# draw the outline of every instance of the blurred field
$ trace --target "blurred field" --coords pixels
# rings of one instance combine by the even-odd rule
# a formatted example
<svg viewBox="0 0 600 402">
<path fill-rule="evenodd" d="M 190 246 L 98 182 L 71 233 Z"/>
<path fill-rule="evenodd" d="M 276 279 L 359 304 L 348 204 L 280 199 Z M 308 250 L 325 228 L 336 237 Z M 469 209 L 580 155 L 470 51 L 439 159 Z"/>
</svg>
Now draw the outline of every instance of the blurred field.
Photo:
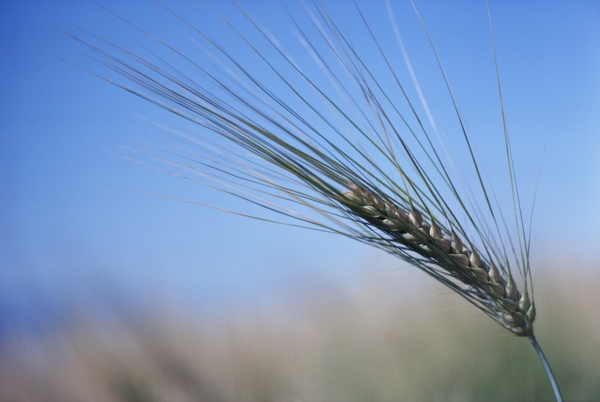
<svg viewBox="0 0 600 402">
<path fill-rule="evenodd" d="M 506 401 L 553 400 L 551 389 L 541 364 L 527 340 L 514 337 L 423 275 L 419 276 L 420 285 L 403 281 L 407 272 L 374 270 L 373 276 L 357 287 L 328 284 L 315 289 L 293 290 L 281 303 L 258 307 L 238 308 L 227 314 L 185 314 L 182 309 L 160 307 L 159 301 L 141 314 L 115 309 L 111 315 L 99 317 L 83 312 L 67 326 L 39 337 L 14 336 L 3 348 L 0 364 L 0 401 L 408 401 Z M 539 270 L 536 282 L 538 307 L 537 336 L 554 369 L 567 401 L 600 401 L 600 323 L 598 316 L 600 276 L 591 269 L 568 260 Z"/>
</svg>

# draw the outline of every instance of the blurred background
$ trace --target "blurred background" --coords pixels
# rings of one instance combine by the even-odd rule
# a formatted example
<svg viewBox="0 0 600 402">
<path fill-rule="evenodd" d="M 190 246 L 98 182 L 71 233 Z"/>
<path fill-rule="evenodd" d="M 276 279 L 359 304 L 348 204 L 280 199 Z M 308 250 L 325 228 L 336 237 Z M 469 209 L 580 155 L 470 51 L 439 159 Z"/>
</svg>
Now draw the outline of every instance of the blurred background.
<svg viewBox="0 0 600 402">
<path fill-rule="evenodd" d="M 69 34 L 83 36 L 85 30 L 130 47 L 146 43 L 136 30 L 92 1 L 25 1 L 0 3 L 0 73 L 0 399 L 4 401 L 204 400 L 208 401 L 453 400 L 545 400 L 553 397 L 541 365 L 527 341 L 515 338 L 422 273 L 383 253 L 340 237 L 261 222 L 148 193 L 251 212 L 249 205 L 118 156 L 147 135 L 162 136 L 165 132 L 147 119 L 163 123 L 177 122 L 173 117 L 69 63 L 95 69 Z M 586 1 L 530 3 L 490 2 L 506 113 L 527 215 L 536 192 L 532 234 L 532 257 L 538 314 L 536 332 L 568 400 L 600 400 L 600 326 L 598 316 L 600 197 L 600 5 Z M 419 1 L 419 7 L 481 153 L 500 152 L 489 138 L 501 135 L 496 83 L 485 3 Z M 100 4 L 171 43 L 190 41 L 182 24 L 166 23 L 166 11 L 157 4 L 134 0 L 123 2 L 107 0 Z M 300 51 L 276 2 L 238 2 L 295 51 Z M 168 2 L 204 31 L 227 44 L 233 43 L 217 17 L 197 1 Z M 418 65 L 425 42 L 417 19 L 406 1 L 393 5 L 410 57 Z M 389 24 L 384 6 L 370 7 L 359 1 L 369 19 Z M 240 15 L 223 2 L 213 2 L 233 24 L 242 24 Z M 430 77 L 426 65 L 416 73 L 425 87 Z M 489 171 L 498 170 L 492 158 Z"/>
</svg>

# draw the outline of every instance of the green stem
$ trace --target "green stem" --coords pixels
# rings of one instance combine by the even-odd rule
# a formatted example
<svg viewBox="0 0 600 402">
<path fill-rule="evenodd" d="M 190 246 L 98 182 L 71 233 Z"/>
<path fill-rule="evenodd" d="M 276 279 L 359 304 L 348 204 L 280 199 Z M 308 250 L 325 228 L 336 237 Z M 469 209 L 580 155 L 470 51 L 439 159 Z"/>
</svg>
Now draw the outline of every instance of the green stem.
<svg viewBox="0 0 600 402">
<path fill-rule="evenodd" d="M 542 350 L 534 336 L 533 335 L 528 337 L 535 349 L 541 359 L 552 386 L 557 402 L 562 402 L 563 400 L 558 384 L 556 380 L 549 364 Z"/>
</svg>

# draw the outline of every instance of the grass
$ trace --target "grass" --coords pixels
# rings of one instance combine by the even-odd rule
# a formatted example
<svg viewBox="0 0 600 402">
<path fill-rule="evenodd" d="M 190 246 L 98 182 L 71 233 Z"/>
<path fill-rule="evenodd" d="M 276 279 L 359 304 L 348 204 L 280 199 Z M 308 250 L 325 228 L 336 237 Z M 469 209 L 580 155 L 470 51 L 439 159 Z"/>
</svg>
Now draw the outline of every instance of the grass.
<svg viewBox="0 0 600 402">
<path fill-rule="evenodd" d="M 493 43 L 493 30 L 490 18 L 490 46 L 493 50 L 499 101 L 499 119 L 504 145 L 507 187 L 512 205 L 507 211 L 485 174 L 485 157 L 480 156 L 433 41 L 415 4 L 411 3 L 437 70 L 440 85 L 446 92 L 446 105 L 455 118 L 445 139 L 433 116 L 434 104 L 423 90 L 405 46 L 393 8 L 388 3 L 376 20 L 368 20 L 360 6 L 344 8 L 344 16 L 352 20 L 352 28 L 324 3 L 302 4 L 302 17 L 289 11 L 289 24 L 294 27 L 305 50 L 301 57 L 292 53 L 257 20 L 235 4 L 239 24 L 233 24 L 207 4 L 207 8 L 237 42 L 237 46 L 226 45 L 165 5 L 165 13 L 189 30 L 191 42 L 202 50 L 202 58 L 131 24 L 154 48 L 140 54 L 91 34 L 74 38 L 83 43 L 97 62 L 107 68 L 107 74 L 93 73 L 192 124 L 192 131 L 179 130 L 179 140 L 140 144 L 134 151 L 137 160 L 264 208 L 265 214 L 254 218 L 338 234 L 377 247 L 424 271 L 516 336 L 528 337 L 544 363 L 558 401 L 561 393 L 534 335 L 536 312 L 530 264 L 530 218 L 523 210 L 509 133 L 504 114 L 499 70 Z M 385 24 L 394 41 L 391 48 L 378 37 L 379 25 Z"/>
</svg>

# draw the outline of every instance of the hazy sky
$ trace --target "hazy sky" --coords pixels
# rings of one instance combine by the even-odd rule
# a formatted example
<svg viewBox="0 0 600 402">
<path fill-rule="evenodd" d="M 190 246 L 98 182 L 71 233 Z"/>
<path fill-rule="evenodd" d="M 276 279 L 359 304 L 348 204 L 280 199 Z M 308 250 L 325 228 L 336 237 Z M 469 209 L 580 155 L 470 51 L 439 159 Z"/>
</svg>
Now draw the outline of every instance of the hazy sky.
<svg viewBox="0 0 600 402">
<path fill-rule="evenodd" d="M 178 298 L 222 305 L 259 300 L 275 288 L 288 288 L 291 282 L 315 287 L 323 275 L 335 279 L 359 277 L 380 264 L 381 253 L 341 238 L 257 222 L 193 205 L 123 190 L 130 188 L 243 210 L 247 207 L 206 189 L 115 156 L 146 134 L 160 135 L 160 130 L 140 117 L 173 124 L 177 120 L 125 92 L 59 59 L 63 58 L 89 66 L 95 65 L 77 53 L 86 49 L 60 31 L 81 35 L 80 27 L 126 46 L 138 46 L 142 36 L 89 0 L 36 1 L 24 0 L 0 4 L 1 54 L 0 153 L 0 306 L 7 317 L 28 303 L 60 304 L 106 291 L 137 296 Z M 541 169 L 532 233 L 535 259 L 545 253 L 589 259 L 599 255 L 600 234 L 600 4 L 592 1 L 555 1 L 533 2 L 490 0 L 508 124 L 526 200 L 532 199 L 537 172 Z M 474 137 L 485 153 L 489 152 L 486 135 L 501 134 L 490 40 L 484 1 L 422 1 L 418 3 Z M 101 1 L 108 8 L 174 44 L 190 43 L 180 24 L 166 23 L 165 11 L 149 1 Z M 418 63 L 424 42 L 416 19 L 403 0 L 397 10 L 400 29 L 412 58 Z M 201 4 L 174 2 L 202 30 L 228 44 L 230 36 Z M 240 2 L 278 35 L 289 28 L 271 1 Z M 365 12 L 381 32 L 394 36 L 381 6 Z M 425 84 L 429 78 L 426 65 L 416 72 Z M 284 43 L 290 51 L 303 53 L 300 45 Z M 226 14 L 235 25 L 240 21 L 238 13 Z"/>
</svg>

